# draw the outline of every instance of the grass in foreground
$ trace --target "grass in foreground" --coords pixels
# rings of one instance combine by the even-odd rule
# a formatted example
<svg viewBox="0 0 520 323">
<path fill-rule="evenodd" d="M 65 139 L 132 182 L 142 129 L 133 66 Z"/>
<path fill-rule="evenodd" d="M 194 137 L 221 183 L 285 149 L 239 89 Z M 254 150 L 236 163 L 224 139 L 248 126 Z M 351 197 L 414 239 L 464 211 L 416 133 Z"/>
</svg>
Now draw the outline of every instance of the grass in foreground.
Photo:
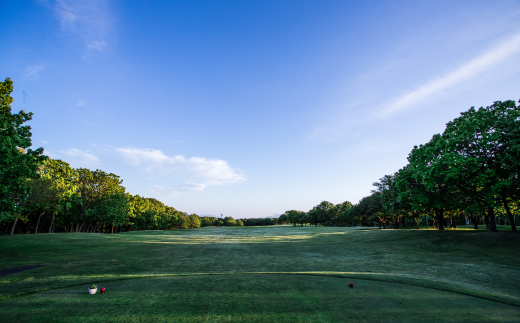
<svg viewBox="0 0 520 323">
<path fill-rule="evenodd" d="M 0 270 L 19 266 L 40 264 L 46 266 L 0 278 L 0 310 L 8 321 L 92 321 L 97 320 L 129 322 L 168 321 L 271 321 L 288 322 L 311 321 L 332 322 L 336 321 L 427 322 L 449 321 L 514 322 L 520 317 L 519 234 L 476 232 L 470 230 L 436 231 L 386 230 L 309 227 L 248 227 L 242 228 L 208 228 L 192 230 L 134 232 L 114 235 L 84 234 L 64 234 L 0 237 L 0 252 L 3 256 Z M 107 294 L 87 295 L 87 287 L 93 283 L 107 287 Z M 348 281 L 355 281 L 354 289 L 347 288 Z"/>
</svg>

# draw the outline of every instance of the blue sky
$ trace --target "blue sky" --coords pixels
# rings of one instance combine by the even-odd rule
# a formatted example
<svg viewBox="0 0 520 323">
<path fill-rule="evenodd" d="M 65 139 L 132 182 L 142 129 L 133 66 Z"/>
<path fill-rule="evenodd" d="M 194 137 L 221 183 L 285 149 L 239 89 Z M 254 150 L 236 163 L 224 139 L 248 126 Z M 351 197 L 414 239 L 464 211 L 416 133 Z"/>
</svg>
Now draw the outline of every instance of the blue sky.
<svg viewBox="0 0 520 323">
<path fill-rule="evenodd" d="M 65 160 L 75 167 L 99 168 L 120 175 L 128 192 L 158 199 L 189 214 L 232 216 L 236 218 L 274 216 L 292 208 L 306 211 L 323 200 L 339 203 L 347 200 L 354 203 L 370 193 L 374 181 L 403 167 L 413 146 L 426 142 L 435 134 L 443 131 L 445 124 L 472 106 L 484 106 L 498 100 L 520 99 L 520 1 L 139 1 L 39 1 L 2 1 L 3 31 L 0 35 L 0 78 L 11 77 L 15 84 L 13 110 L 32 111 L 33 146 L 44 148 L 47 155 Z"/>
</svg>

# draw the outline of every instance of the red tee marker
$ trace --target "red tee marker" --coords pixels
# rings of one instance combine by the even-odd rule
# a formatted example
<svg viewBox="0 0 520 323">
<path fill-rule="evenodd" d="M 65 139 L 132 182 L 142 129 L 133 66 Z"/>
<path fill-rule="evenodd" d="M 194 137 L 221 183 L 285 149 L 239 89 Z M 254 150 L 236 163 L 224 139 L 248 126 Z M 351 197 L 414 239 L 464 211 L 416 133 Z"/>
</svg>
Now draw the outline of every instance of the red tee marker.
<svg viewBox="0 0 520 323">
<path fill-rule="evenodd" d="M 349 284 L 349 288 L 350 286 L 351 288 L 355 286 L 354 285 L 351 281 Z M 103 293 L 103 288 L 102 291 Z"/>
<path fill-rule="evenodd" d="M 101 293 L 103 293 L 105 292 L 105 288 L 101 288 L 100 292 L 101 290 Z"/>
</svg>

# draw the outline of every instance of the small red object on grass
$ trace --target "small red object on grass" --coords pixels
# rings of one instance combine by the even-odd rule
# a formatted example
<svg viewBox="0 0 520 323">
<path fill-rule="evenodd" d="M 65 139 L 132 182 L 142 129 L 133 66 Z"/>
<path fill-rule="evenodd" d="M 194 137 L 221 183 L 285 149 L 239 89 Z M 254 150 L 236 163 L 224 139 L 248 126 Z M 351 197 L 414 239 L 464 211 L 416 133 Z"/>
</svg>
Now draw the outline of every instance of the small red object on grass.
<svg viewBox="0 0 520 323">
<path fill-rule="evenodd" d="M 105 292 L 105 288 L 101 288 L 100 292 L 101 290 L 101 293 L 103 293 Z"/>
<path fill-rule="evenodd" d="M 351 288 L 355 286 L 354 285 L 351 281 L 349 284 L 349 285 Z M 104 290 L 105 289 L 102 289 L 102 293 Z"/>
</svg>

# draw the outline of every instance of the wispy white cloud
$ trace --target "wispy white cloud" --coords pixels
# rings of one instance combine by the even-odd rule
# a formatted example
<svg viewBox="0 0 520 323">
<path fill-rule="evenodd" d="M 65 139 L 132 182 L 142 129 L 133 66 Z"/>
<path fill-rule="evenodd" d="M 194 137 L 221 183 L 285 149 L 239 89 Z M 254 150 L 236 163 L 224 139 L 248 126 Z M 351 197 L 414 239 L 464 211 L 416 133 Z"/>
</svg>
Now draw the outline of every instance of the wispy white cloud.
<svg viewBox="0 0 520 323">
<path fill-rule="evenodd" d="M 101 163 L 99 158 L 91 153 L 73 148 L 63 151 L 61 151 L 59 155 L 64 155 L 63 159 L 69 163 L 73 167 L 77 167 L 94 168 L 98 167 Z"/>
<path fill-rule="evenodd" d="M 194 157 L 186 158 L 182 155 L 168 156 L 160 150 L 150 149 L 124 148 L 120 148 L 115 151 L 122 156 L 131 165 L 139 168 L 148 173 L 155 174 L 160 178 L 167 176 L 190 179 L 184 184 L 172 189 L 183 191 L 203 191 L 207 186 L 231 184 L 240 182 L 245 180 L 246 176 L 233 168 L 225 161 L 218 159 L 210 159 L 202 157 Z"/>
<path fill-rule="evenodd" d="M 104 51 L 107 46 L 107 42 L 103 40 L 99 41 L 92 41 L 91 43 L 87 44 L 87 48 L 89 49 L 93 49 L 101 52 L 105 52 Z"/>
<path fill-rule="evenodd" d="M 159 185 L 155 185 L 148 188 L 146 189 L 152 193 L 168 196 L 173 197 L 175 197 L 183 194 L 183 192 L 177 189 L 173 188 L 167 188 Z"/>
<path fill-rule="evenodd" d="M 159 185 L 155 185 L 147 188 L 148 191 L 162 195 L 174 197 L 185 194 L 187 190 L 188 191 L 201 191 L 206 188 L 206 184 L 196 183 L 188 183 L 173 187 L 166 187 Z"/>
<path fill-rule="evenodd" d="M 108 45 L 108 39 L 113 28 L 111 14 L 109 8 L 109 0 L 81 0 L 77 1 L 67 0 L 60 0 L 52 1 L 40 0 L 39 2 L 49 8 L 54 14 L 60 23 L 62 31 L 82 40 L 87 51 L 84 57 L 88 57 L 92 50 L 101 52 L 105 51 Z"/>
<path fill-rule="evenodd" d="M 41 78 L 40 77 L 39 73 L 44 70 L 45 70 L 45 66 L 43 65 L 34 65 L 26 68 L 26 72 L 24 76 L 24 80 L 38 80 Z"/>
<path fill-rule="evenodd" d="M 45 144 L 50 143 L 49 141 L 40 141 Z"/>
<path fill-rule="evenodd" d="M 401 144 L 397 142 L 388 141 L 381 138 L 375 138 L 371 140 L 365 140 L 357 142 L 348 152 L 347 155 L 350 156 L 373 155 L 377 155 L 386 154 L 399 148 Z"/>
<path fill-rule="evenodd" d="M 187 183 L 182 186 L 182 187 L 187 190 L 197 191 L 201 191 L 205 189 L 207 185 L 206 184 L 198 183 Z"/>
<path fill-rule="evenodd" d="M 82 100 L 78 100 L 76 104 L 77 107 L 83 106 L 88 103 L 86 102 L 88 101 Z"/>
<path fill-rule="evenodd" d="M 54 9 L 55 13 L 60 21 L 60 25 L 64 28 L 70 28 L 74 27 L 75 22 L 78 21 L 79 17 L 75 14 L 74 15 L 74 10 L 72 7 L 68 6 L 66 2 L 65 1 L 57 0 Z"/>
<path fill-rule="evenodd" d="M 375 116 L 384 117 L 412 108 L 420 103 L 442 95 L 447 91 L 450 91 L 475 77 L 491 70 L 498 64 L 508 59 L 516 53 L 520 51 L 520 34 L 516 34 L 492 49 L 464 64 L 455 70 L 437 79 L 428 82 L 416 89 L 399 97 L 385 105 L 382 109 L 376 111 Z"/>
</svg>

